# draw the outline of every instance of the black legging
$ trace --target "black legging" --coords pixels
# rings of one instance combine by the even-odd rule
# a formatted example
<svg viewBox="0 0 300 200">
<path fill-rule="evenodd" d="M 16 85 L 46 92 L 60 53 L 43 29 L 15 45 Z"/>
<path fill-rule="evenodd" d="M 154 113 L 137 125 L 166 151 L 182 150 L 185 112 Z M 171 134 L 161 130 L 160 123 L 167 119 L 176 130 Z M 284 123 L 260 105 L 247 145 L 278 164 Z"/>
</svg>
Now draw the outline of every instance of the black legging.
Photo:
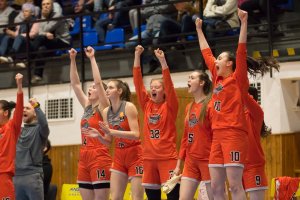
<svg viewBox="0 0 300 200">
<path fill-rule="evenodd" d="M 161 191 L 159 188 L 158 190 L 152 189 L 145 189 L 145 190 L 148 200 L 160 200 L 161 198 Z M 167 195 L 167 199 L 170 200 L 178 200 L 179 198 L 179 192 L 180 186 L 178 183 L 173 190 L 168 194 Z"/>
</svg>

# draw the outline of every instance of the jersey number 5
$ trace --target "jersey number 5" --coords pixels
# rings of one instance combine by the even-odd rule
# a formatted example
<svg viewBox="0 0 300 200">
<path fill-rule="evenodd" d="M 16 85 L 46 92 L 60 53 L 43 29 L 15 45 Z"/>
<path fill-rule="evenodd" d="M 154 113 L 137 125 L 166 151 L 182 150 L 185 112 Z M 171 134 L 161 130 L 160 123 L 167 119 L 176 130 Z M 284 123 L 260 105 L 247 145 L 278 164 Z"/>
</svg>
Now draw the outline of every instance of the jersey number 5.
<svg viewBox="0 0 300 200">
<path fill-rule="evenodd" d="M 188 143 L 192 143 L 193 142 L 194 134 L 192 133 L 188 133 Z"/>
</svg>

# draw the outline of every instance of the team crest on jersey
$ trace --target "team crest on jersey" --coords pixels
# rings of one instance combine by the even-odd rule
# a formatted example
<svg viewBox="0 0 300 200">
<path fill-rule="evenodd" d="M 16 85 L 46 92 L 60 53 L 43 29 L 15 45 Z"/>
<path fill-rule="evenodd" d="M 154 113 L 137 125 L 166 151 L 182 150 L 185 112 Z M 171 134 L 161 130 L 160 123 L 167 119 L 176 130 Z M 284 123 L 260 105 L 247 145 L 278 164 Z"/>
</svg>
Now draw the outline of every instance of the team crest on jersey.
<svg viewBox="0 0 300 200">
<path fill-rule="evenodd" d="M 221 84 L 217 84 L 219 85 L 215 88 L 214 87 L 213 93 L 216 94 L 220 93 L 223 89 L 223 86 Z"/>
<path fill-rule="evenodd" d="M 148 120 L 150 124 L 157 124 L 160 119 L 160 115 L 158 114 L 154 114 L 150 115 L 150 116 Z"/>
<path fill-rule="evenodd" d="M 197 115 L 196 117 L 195 113 L 193 113 L 190 115 L 189 122 L 189 127 L 194 127 L 198 122 Z"/>
<path fill-rule="evenodd" d="M 119 120 L 120 122 L 124 122 L 125 121 L 125 117 L 124 112 L 120 112 L 119 116 Z"/>
</svg>

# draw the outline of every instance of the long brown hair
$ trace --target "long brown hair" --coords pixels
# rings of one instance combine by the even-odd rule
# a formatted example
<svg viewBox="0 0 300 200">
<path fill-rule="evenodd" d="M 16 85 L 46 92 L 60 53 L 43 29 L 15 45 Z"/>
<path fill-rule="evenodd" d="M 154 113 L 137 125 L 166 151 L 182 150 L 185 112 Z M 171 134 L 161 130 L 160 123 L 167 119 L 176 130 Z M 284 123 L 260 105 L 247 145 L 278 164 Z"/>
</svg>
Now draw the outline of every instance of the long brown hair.
<svg viewBox="0 0 300 200">
<path fill-rule="evenodd" d="M 15 102 L 11 101 L 9 102 L 5 100 L 0 100 L 0 104 L 1 108 L 5 111 L 8 111 L 8 120 L 11 116 L 12 110 L 15 108 L 16 104 Z"/>
<path fill-rule="evenodd" d="M 203 91 L 206 96 L 207 97 L 203 100 L 201 109 L 199 117 L 199 120 L 202 124 L 206 116 L 206 113 L 207 107 L 211 99 L 212 95 L 212 82 L 209 77 L 207 73 L 198 70 L 194 71 L 197 72 L 199 75 L 199 81 L 204 81 Z M 193 101 L 190 105 L 189 112 L 188 110 L 187 118 L 190 114 L 190 112 L 194 102 Z"/>
<path fill-rule="evenodd" d="M 120 99 L 126 101 L 130 101 L 131 96 L 131 92 L 127 82 L 124 82 L 118 79 L 113 79 L 115 80 L 110 80 L 116 83 L 117 90 L 118 89 L 122 89 L 122 92 L 120 96 Z"/>
<path fill-rule="evenodd" d="M 271 134 L 271 128 L 270 128 L 267 126 L 266 125 L 263 119 L 261 130 L 260 136 L 263 137 L 265 137 Z M 253 98 L 257 103 L 258 100 L 258 92 L 256 88 L 255 87 L 251 87 L 251 85 L 248 90 L 248 92 Z"/>
<path fill-rule="evenodd" d="M 273 57 L 264 57 L 256 58 L 258 59 L 248 56 L 247 57 L 247 70 L 251 76 L 256 77 L 258 73 L 259 74 L 262 76 L 263 76 L 272 69 L 274 69 L 279 72 L 280 66 L 277 60 Z M 233 62 L 232 68 L 234 72 L 236 68 L 236 55 L 229 51 L 225 51 L 226 54 L 227 52 L 228 60 Z"/>
</svg>

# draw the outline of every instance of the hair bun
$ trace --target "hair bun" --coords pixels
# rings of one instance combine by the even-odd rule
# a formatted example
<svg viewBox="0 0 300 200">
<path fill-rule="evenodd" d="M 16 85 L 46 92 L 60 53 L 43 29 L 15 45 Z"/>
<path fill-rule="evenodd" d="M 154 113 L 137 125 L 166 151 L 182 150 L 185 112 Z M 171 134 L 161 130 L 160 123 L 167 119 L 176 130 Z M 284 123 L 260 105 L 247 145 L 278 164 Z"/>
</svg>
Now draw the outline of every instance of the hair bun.
<svg viewBox="0 0 300 200">
<path fill-rule="evenodd" d="M 15 102 L 11 101 L 9 102 L 8 103 L 9 109 L 11 109 L 15 108 L 16 104 Z"/>
</svg>

